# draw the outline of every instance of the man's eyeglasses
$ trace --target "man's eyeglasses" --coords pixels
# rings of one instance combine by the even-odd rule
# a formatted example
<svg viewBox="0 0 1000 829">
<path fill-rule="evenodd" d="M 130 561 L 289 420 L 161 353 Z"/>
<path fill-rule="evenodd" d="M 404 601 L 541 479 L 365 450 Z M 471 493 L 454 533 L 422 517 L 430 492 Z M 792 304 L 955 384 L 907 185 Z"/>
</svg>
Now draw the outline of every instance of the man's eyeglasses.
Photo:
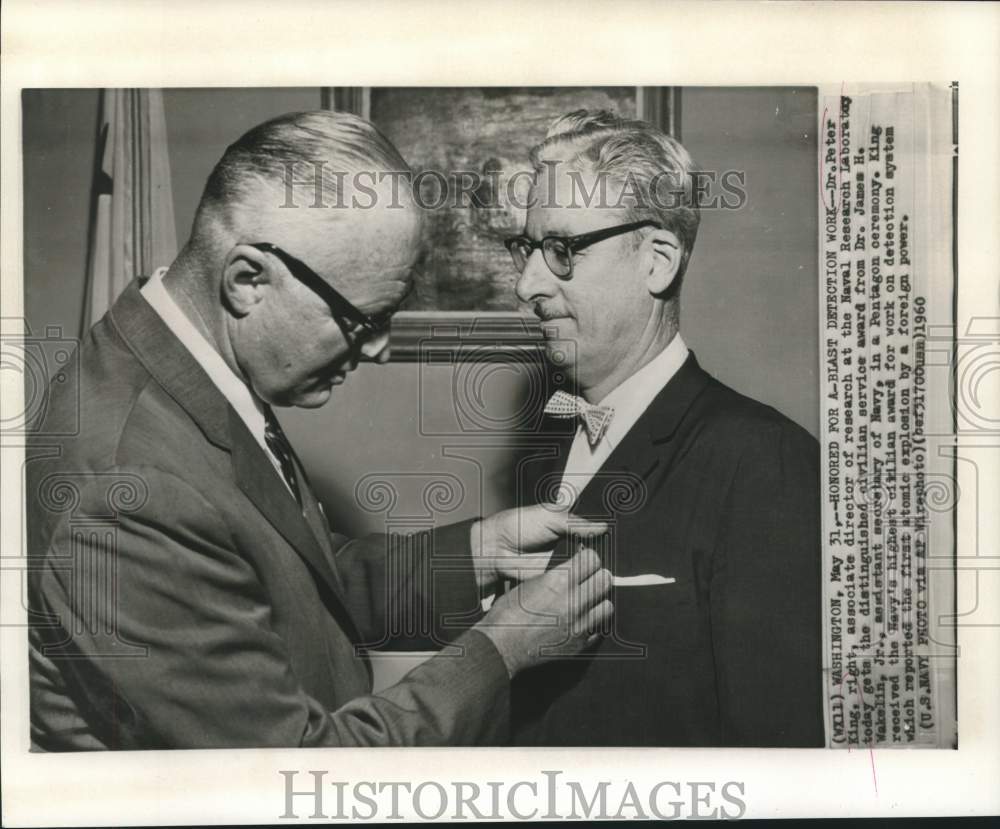
<svg viewBox="0 0 1000 829">
<path fill-rule="evenodd" d="M 555 276 L 564 279 L 571 278 L 573 270 L 573 254 L 595 243 L 632 231 L 647 227 L 656 227 L 662 229 L 662 225 L 652 220 L 644 220 L 601 229 L 569 237 L 549 235 L 537 241 L 523 235 L 507 238 L 504 243 L 510 253 L 516 269 L 519 273 L 523 272 L 533 251 L 540 248 L 546 265 Z"/>
<path fill-rule="evenodd" d="M 388 328 L 393 311 L 387 311 L 372 315 L 360 310 L 307 265 L 276 245 L 265 242 L 249 243 L 251 247 L 276 256 L 294 277 L 305 284 L 322 298 L 328 305 L 336 320 L 346 319 L 363 329 L 367 337 L 377 337 Z"/>
</svg>

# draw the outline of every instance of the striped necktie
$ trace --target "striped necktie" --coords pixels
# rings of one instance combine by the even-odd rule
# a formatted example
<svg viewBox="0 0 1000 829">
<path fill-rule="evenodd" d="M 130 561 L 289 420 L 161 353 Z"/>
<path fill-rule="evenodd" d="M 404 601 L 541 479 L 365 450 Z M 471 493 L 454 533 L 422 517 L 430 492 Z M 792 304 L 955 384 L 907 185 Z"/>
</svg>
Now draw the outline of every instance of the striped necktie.
<svg viewBox="0 0 1000 829">
<path fill-rule="evenodd" d="M 270 406 L 264 405 L 263 410 L 265 421 L 265 442 L 272 455 L 278 460 L 282 474 L 291 492 L 301 508 L 302 498 L 294 464 L 292 448 Z"/>
</svg>

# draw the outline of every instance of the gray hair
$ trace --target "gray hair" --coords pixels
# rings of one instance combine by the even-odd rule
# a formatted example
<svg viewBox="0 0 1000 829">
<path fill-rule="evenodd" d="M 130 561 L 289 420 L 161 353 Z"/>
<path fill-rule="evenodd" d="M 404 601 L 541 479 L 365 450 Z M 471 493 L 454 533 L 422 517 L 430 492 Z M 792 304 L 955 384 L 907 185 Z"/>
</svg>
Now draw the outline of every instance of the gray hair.
<svg viewBox="0 0 1000 829">
<path fill-rule="evenodd" d="M 617 185 L 630 188 L 632 198 L 628 208 L 633 221 L 654 219 L 677 236 L 682 246 L 682 257 L 672 294 L 676 294 L 695 243 L 700 217 L 692 175 L 694 164 L 688 152 L 679 142 L 647 122 L 622 118 L 606 110 L 591 111 L 580 109 L 557 119 L 549 128 L 545 140 L 531 150 L 530 158 L 537 174 L 545 168 L 547 154 L 554 148 L 570 148 L 572 155 L 560 159 L 575 168 L 600 176 L 605 175 Z"/>
<path fill-rule="evenodd" d="M 302 192 L 309 192 L 307 204 L 314 201 L 314 193 L 321 193 L 323 202 L 328 205 L 336 201 L 343 178 L 334 174 L 356 174 L 361 172 L 398 174 L 410 182 L 411 170 L 394 146 L 369 122 L 352 114 L 327 110 L 283 114 L 251 129 L 228 147 L 207 180 L 199 209 L 238 206 L 262 186 L 283 195 L 291 179 Z"/>
</svg>

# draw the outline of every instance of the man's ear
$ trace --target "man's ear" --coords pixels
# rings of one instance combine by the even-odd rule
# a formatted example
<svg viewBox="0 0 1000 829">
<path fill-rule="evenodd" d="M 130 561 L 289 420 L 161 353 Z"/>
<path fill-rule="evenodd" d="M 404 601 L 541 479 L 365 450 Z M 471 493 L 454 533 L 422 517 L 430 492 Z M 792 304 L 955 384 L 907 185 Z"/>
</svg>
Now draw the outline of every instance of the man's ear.
<svg viewBox="0 0 1000 829">
<path fill-rule="evenodd" d="M 236 317 L 245 317 L 264 298 L 266 291 L 274 282 L 274 275 L 271 269 L 271 263 L 265 253 L 251 246 L 241 244 L 233 247 L 228 253 L 224 263 L 221 288 L 225 304 Z"/>
<path fill-rule="evenodd" d="M 653 296 L 662 296 L 676 279 L 682 260 L 682 246 L 678 237 L 668 229 L 653 228 L 642 242 L 645 254 L 643 261 L 646 265 L 646 287 Z"/>
</svg>

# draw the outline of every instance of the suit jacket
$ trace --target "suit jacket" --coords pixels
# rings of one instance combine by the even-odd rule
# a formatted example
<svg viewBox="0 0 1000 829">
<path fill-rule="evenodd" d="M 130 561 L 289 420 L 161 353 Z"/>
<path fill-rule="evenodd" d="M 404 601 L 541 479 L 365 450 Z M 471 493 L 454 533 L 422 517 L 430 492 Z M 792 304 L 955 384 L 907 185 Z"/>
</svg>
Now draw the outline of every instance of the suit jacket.
<svg viewBox="0 0 1000 829">
<path fill-rule="evenodd" d="M 487 637 L 471 629 L 395 686 L 373 696 L 365 645 L 383 643 L 397 631 L 409 630 L 440 645 L 448 635 L 448 617 L 474 612 L 479 599 L 469 559 L 468 522 L 405 539 L 352 541 L 330 532 L 307 491 L 305 516 L 246 425 L 132 284 L 85 340 L 79 352 L 79 373 L 53 385 L 47 414 L 28 451 L 27 482 L 32 739 L 34 747 L 47 750 L 476 743 L 503 740 L 508 726 L 509 680 L 501 657 Z"/>
<path fill-rule="evenodd" d="M 615 576 L 656 574 L 677 580 L 669 585 L 613 588 L 614 619 L 602 642 L 579 658 L 562 660 L 524 672 L 515 679 L 512 700 L 514 740 L 520 744 L 602 746 L 822 746 L 821 578 L 818 444 L 812 436 L 773 409 L 734 392 L 701 370 L 692 353 L 581 493 L 574 513 L 608 521 L 612 529 L 597 551 Z M 572 436 L 557 442 L 557 456 L 524 462 L 520 485 L 528 500 L 542 500 L 560 478 Z"/>
</svg>

